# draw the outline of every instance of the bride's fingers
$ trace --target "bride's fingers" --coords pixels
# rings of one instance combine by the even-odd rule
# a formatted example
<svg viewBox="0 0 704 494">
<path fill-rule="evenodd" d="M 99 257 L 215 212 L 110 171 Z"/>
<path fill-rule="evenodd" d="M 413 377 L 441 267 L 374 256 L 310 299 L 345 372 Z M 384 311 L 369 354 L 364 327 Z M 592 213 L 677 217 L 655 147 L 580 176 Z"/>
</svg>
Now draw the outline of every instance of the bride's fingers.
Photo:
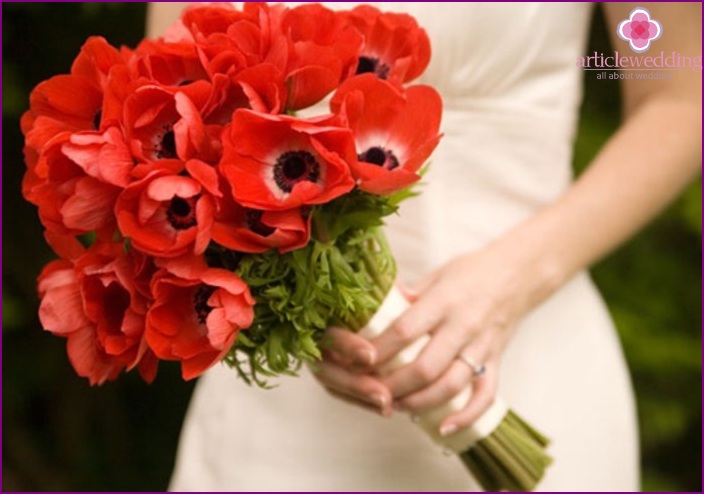
<svg viewBox="0 0 704 494">
<path fill-rule="evenodd" d="M 466 346 L 451 360 L 446 369 L 439 378 L 419 391 L 403 397 L 398 403 L 403 408 L 418 413 L 440 406 L 450 400 L 472 383 L 474 379 L 481 378 L 476 374 L 480 371 L 479 363 L 489 359 L 490 337 L 485 333 L 476 336 L 472 343 Z M 448 353 L 446 348 L 456 348 L 460 346 L 449 347 L 444 339 L 434 338 L 438 351 Z M 394 388 L 390 387 L 393 395 Z"/>
<path fill-rule="evenodd" d="M 443 312 L 439 308 L 439 304 L 435 303 L 432 297 L 422 296 L 413 305 L 379 336 L 372 341 L 377 351 L 377 364 L 386 362 L 422 335 L 427 333 L 440 323 L 443 318 Z"/>
<path fill-rule="evenodd" d="M 475 379 L 473 383 L 473 392 L 471 397 L 464 409 L 445 418 L 440 425 L 440 431 L 443 436 L 447 436 L 461 429 L 472 425 L 495 401 L 498 379 L 498 364 L 494 361 L 486 363 L 486 372 L 480 377 Z"/>
<path fill-rule="evenodd" d="M 466 342 L 463 327 L 458 324 L 446 321 L 435 331 L 425 347 L 417 358 L 411 363 L 400 368 L 385 378 L 384 382 L 389 388 L 395 398 L 400 398 L 419 391 L 431 385 L 448 370 L 456 356 L 456 349 L 463 347 Z"/>
<path fill-rule="evenodd" d="M 370 412 L 385 416 L 391 415 L 386 410 L 359 400 L 348 396 L 330 388 L 324 388 L 330 395 L 344 402 L 349 404 L 363 409 Z"/>
<path fill-rule="evenodd" d="M 433 385 L 397 401 L 400 408 L 415 414 L 419 414 L 427 411 L 446 403 L 468 386 L 473 374 L 470 368 L 462 362 L 456 361 L 449 368 Z"/>
<path fill-rule="evenodd" d="M 347 371 L 354 374 L 373 374 L 373 368 L 369 366 L 356 363 L 349 358 L 333 350 L 327 349 L 322 349 L 322 360 L 332 363 L 344 368 Z M 316 362 L 313 362 L 308 365 L 315 371 L 316 367 L 320 363 Z"/>
<path fill-rule="evenodd" d="M 376 363 L 377 357 L 376 348 L 371 342 L 347 329 L 333 327 L 326 330 L 323 341 L 323 345 L 348 360 L 350 364 L 354 364 L 366 366 L 372 366 Z"/>
<path fill-rule="evenodd" d="M 375 407 L 384 415 L 390 415 L 393 411 L 390 391 L 378 380 L 368 375 L 362 374 L 355 374 L 336 364 L 326 361 L 320 361 L 313 369 L 314 375 L 328 389 L 343 395 L 352 400 L 356 400 Z"/>
<path fill-rule="evenodd" d="M 323 349 L 321 353 L 322 353 L 322 360 L 336 364 L 339 366 L 346 367 L 348 368 L 352 366 L 352 362 L 347 358 L 337 352 L 333 350 L 327 349 Z M 309 365 L 315 373 L 317 369 L 320 363 L 318 362 L 311 362 Z"/>
</svg>

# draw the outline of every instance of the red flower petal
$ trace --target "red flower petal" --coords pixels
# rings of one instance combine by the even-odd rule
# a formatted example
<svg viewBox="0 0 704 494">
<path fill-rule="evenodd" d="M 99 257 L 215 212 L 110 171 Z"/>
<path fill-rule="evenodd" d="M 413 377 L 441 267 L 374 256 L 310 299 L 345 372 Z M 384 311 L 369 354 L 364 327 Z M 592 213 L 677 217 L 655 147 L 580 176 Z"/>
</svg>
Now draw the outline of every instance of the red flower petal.
<svg viewBox="0 0 704 494">
<path fill-rule="evenodd" d="M 398 114 L 393 127 L 389 128 L 390 142 L 398 144 L 405 147 L 408 154 L 405 156 L 410 156 L 413 149 L 418 149 L 429 141 L 439 140 L 439 132 L 442 110 L 442 101 L 438 93 L 429 86 L 418 85 L 409 87 L 406 92 L 406 99 L 407 103 L 402 111 Z M 430 155 L 428 151 L 424 159 Z M 416 169 L 423 163 L 418 163 Z M 405 168 L 412 169 L 407 164 Z"/>
<path fill-rule="evenodd" d="M 66 200 L 60 210 L 64 223 L 68 228 L 88 232 L 101 229 L 114 223 L 113 209 L 120 190 L 113 186 L 98 181 L 90 177 L 85 177 L 76 181 L 74 193 Z"/>
<path fill-rule="evenodd" d="M 254 253 L 261 253 L 273 248 L 277 248 L 282 253 L 301 248 L 307 244 L 310 236 L 310 217 L 304 218 L 300 210 L 296 209 L 283 211 L 261 211 L 249 210 L 229 201 L 221 204 L 219 213 L 213 226 L 213 240 L 223 246 L 239 252 Z"/>
<path fill-rule="evenodd" d="M 82 168 L 88 175 L 107 183 L 122 187 L 126 186 L 132 180 L 131 173 L 134 167 L 134 161 L 121 131 L 115 127 L 110 127 L 103 134 L 91 133 L 77 133 L 72 135 L 67 143 L 63 144 L 62 149 L 63 153 Z"/>
<path fill-rule="evenodd" d="M 139 258 L 124 253 L 122 243 L 103 243 L 98 241 L 87 251 L 69 261 L 54 261 L 46 266 L 38 280 L 39 293 L 41 298 L 40 319 L 46 330 L 68 339 L 67 348 L 70 361 L 78 374 L 88 378 L 92 384 L 100 384 L 109 379 L 114 379 L 123 369 L 136 367 L 147 352 L 144 342 L 144 320 L 148 301 L 142 291 L 138 289 L 140 276 L 146 272 Z M 154 379 L 155 366 L 147 363 L 149 370 L 148 378 Z"/>
<path fill-rule="evenodd" d="M 39 309 L 39 317 L 43 327 L 48 331 L 61 335 L 67 335 L 92 324 L 84 313 L 82 298 L 75 273 L 73 269 L 73 264 L 67 261 L 53 261 L 47 265 L 39 276 L 38 289 L 42 299 Z"/>
<path fill-rule="evenodd" d="M 93 36 L 88 38 L 82 47 L 80 53 L 74 61 L 71 68 L 71 74 L 81 76 L 93 81 L 98 84 L 104 80 L 113 66 L 124 63 L 125 61 L 119 51 L 108 43 L 104 38 L 97 36 Z"/>
<path fill-rule="evenodd" d="M 359 159 L 353 166 L 353 172 L 360 183 L 360 188 L 371 193 L 387 195 L 406 188 L 420 178 L 416 173 L 436 147 L 441 137 L 439 130 L 443 102 L 437 92 L 428 86 L 411 86 L 404 92 L 393 84 L 369 74 L 354 77 L 343 83 L 331 101 L 331 108 L 337 113 L 346 116 L 354 133 Z M 383 157 L 392 161 L 371 163 L 362 161 L 368 159 L 370 150 Z"/>
<path fill-rule="evenodd" d="M 150 384 L 155 380 L 157 372 L 158 366 L 158 359 L 154 353 L 148 350 L 140 359 L 138 365 L 138 370 L 140 374 L 144 381 Z"/>
<path fill-rule="evenodd" d="M 183 378 L 191 380 L 222 359 L 232 346 L 239 331 L 251 324 L 254 316 L 252 307 L 254 303 L 247 287 L 237 275 L 226 270 L 202 268 L 202 260 L 182 258 L 165 263 L 167 267 L 156 274 L 152 282 L 152 290 L 156 299 L 147 316 L 147 341 L 156 355 L 163 359 L 181 361 Z M 194 275 L 184 279 L 181 274 Z"/>
<path fill-rule="evenodd" d="M 60 235 L 49 231 L 44 231 L 44 238 L 54 251 L 63 259 L 74 260 L 76 259 L 85 253 L 85 249 L 81 243 L 73 236 Z"/>
<path fill-rule="evenodd" d="M 30 107 L 35 114 L 46 116 L 65 123 L 68 126 L 89 130 L 93 128 L 93 122 L 96 114 L 102 107 L 102 95 L 96 86 L 89 80 L 83 77 L 68 75 L 59 75 L 39 84 L 32 92 L 30 96 Z"/>
<path fill-rule="evenodd" d="M 91 328 L 84 328 L 70 335 L 67 344 L 67 350 L 70 361 L 77 374 L 83 377 L 87 377 L 92 385 L 100 385 L 107 381 L 116 379 L 120 373 L 124 368 L 124 364 L 115 361 L 106 357 L 100 350 L 94 334 Z"/>
<path fill-rule="evenodd" d="M 287 84 L 289 88 L 287 107 L 294 110 L 308 107 L 319 101 L 337 87 L 338 84 L 353 72 L 362 42 L 361 34 L 344 23 L 341 14 L 318 4 L 303 4 L 287 11 L 282 19 L 282 29 L 290 39 L 292 55 L 287 68 Z"/>
<path fill-rule="evenodd" d="M 364 46 L 362 50 L 362 55 L 371 59 L 376 59 L 384 66 L 383 70 L 376 70 L 384 77 L 399 83 L 409 82 L 422 74 L 429 63 L 431 54 L 429 38 L 424 30 L 419 27 L 415 19 L 408 14 L 389 12 L 382 12 L 375 7 L 368 5 L 360 5 L 345 14 L 346 20 L 360 32 L 364 39 Z"/>
<path fill-rule="evenodd" d="M 350 190 L 355 185 L 349 171 L 349 162 L 356 160 L 351 133 L 348 129 L 327 126 L 319 120 L 303 120 L 285 116 L 262 115 L 246 110 L 238 110 L 235 114 L 229 131 L 223 134 L 223 156 L 219 168 L 232 189 L 233 196 L 238 203 L 254 209 L 271 210 L 283 210 L 296 208 L 305 205 L 325 203 Z M 284 184 L 282 172 L 286 158 L 306 160 L 305 169 L 299 171 Z"/>
<path fill-rule="evenodd" d="M 127 187 L 119 196 L 115 208 L 119 228 L 123 235 L 131 240 L 134 247 L 147 254 L 162 257 L 177 257 L 189 252 L 201 253 L 209 242 L 214 214 L 212 198 L 195 177 L 175 175 L 166 170 L 157 170 Z"/>
</svg>

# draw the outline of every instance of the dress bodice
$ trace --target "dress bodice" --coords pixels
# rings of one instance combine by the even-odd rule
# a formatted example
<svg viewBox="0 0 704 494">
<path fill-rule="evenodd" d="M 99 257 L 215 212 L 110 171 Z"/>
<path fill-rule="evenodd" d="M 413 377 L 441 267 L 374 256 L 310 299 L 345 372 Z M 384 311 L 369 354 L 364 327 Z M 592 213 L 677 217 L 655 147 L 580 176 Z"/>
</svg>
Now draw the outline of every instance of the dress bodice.
<svg viewBox="0 0 704 494">
<path fill-rule="evenodd" d="M 387 2 L 376 4 L 380 9 L 411 13 L 427 31 L 431 39 L 432 55 L 430 65 L 419 81 L 433 86 L 442 94 L 444 103 L 443 124 L 444 137 L 433 156 L 421 195 L 402 206 L 401 216 L 390 220 L 388 233 L 404 278 L 413 281 L 452 257 L 490 241 L 560 196 L 572 181 L 572 148 L 581 96 L 581 72 L 575 62 L 585 49 L 592 4 L 578 3 L 474 3 Z M 349 8 L 349 4 L 336 3 L 335 8 Z"/>
<path fill-rule="evenodd" d="M 421 81 L 433 85 L 443 94 L 450 110 L 475 101 L 484 101 L 524 108 L 551 114 L 572 114 L 579 103 L 580 96 L 579 85 L 580 71 L 575 62 L 584 49 L 590 15 L 591 5 L 584 3 L 545 3 L 388 2 L 375 4 L 384 10 L 396 10 L 409 13 L 414 16 L 429 34 L 432 44 L 432 60 Z"/>
</svg>

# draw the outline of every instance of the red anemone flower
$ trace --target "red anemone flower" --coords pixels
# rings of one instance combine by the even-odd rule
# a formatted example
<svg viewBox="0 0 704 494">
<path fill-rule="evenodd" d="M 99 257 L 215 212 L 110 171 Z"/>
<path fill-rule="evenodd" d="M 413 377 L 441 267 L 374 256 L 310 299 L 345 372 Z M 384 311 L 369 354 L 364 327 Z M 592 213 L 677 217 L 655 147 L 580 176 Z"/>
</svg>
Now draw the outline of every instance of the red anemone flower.
<svg viewBox="0 0 704 494">
<path fill-rule="evenodd" d="M 138 76 L 144 77 L 152 81 L 165 86 L 185 86 L 200 80 L 207 80 L 208 76 L 201 62 L 197 48 L 192 42 L 172 42 L 168 43 L 161 40 L 144 39 L 135 50 L 131 64 Z"/>
<path fill-rule="evenodd" d="M 134 247 L 145 253 L 159 257 L 176 257 L 189 252 L 200 254 L 204 252 L 210 240 L 215 207 L 215 197 L 220 194 L 217 186 L 218 178 L 214 168 L 198 160 L 192 160 L 186 163 L 186 170 L 191 176 L 179 175 L 163 170 L 157 170 L 127 187 L 119 196 L 115 209 L 118 226 L 122 234 L 129 239 Z"/>
<path fill-rule="evenodd" d="M 122 133 L 117 127 L 109 127 L 105 132 L 77 133 L 71 135 L 67 142 L 62 145 L 62 153 L 82 168 L 86 174 L 103 182 L 124 188 L 133 180 L 134 160 Z"/>
<path fill-rule="evenodd" d="M 151 286 L 155 300 L 147 315 L 147 340 L 150 347 L 160 359 L 181 361 L 183 379 L 189 380 L 195 378 L 224 357 L 233 345 L 239 331 L 251 326 L 254 316 L 254 301 L 247 286 L 235 273 L 222 269 L 208 268 L 201 258 L 185 258 L 168 262 L 153 278 Z"/>
<path fill-rule="evenodd" d="M 184 41 L 194 43 L 198 50 L 204 67 L 211 76 L 217 73 L 234 74 L 243 69 L 261 64 L 271 64 L 282 69 L 286 66 L 288 55 L 288 47 L 285 37 L 278 35 L 276 27 L 280 22 L 280 17 L 285 8 L 281 5 L 270 6 L 262 2 L 245 2 L 240 10 L 227 3 L 191 6 L 184 13 L 167 31 L 165 37 L 169 41 Z"/>
<path fill-rule="evenodd" d="M 289 40 L 291 53 L 286 70 L 286 83 L 289 90 L 287 108 L 297 110 L 311 106 L 321 100 L 354 72 L 362 44 L 362 38 L 359 32 L 351 26 L 345 23 L 340 13 L 314 3 L 299 5 L 285 12 L 281 22 L 281 32 Z"/>
<path fill-rule="evenodd" d="M 205 122 L 228 123 L 236 108 L 248 108 L 267 113 L 283 112 L 287 94 L 285 72 L 289 57 L 289 47 L 285 36 L 273 35 L 278 25 L 283 6 L 271 7 L 263 3 L 245 3 L 241 11 L 228 4 L 206 5 L 195 5 L 186 10 L 182 17 L 167 32 L 167 39 L 184 40 L 196 49 L 202 64 L 214 85 L 213 97 L 203 112 Z M 223 86 L 223 80 L 229 84 Z"/>
<path fill-rule="evenodd" d="M 348 22 L 352 25 L 362 34 L 364 41 L 356 72 L 357 74 L 372 73 L 382 79 L 387 79 L 400 83 L 410 82 L 422 74 L 429 64 L 431 53 L 429 38 L 426 32 L 419 26 L 414 18 L 408 14 L 388 12 L 382 12 L 375 7 L 368 5 L 360 5 L 345 13 Z"/>
<path fill-rule="evenodd" d="M 333 111 L 345 114 L 354 133 L 359 161 L 353 165 L 353 172 L 362 190 L 379 195 L 388 195 L 403 189 L 419 180 L 418 170 L 429 157 L 441 138 L 439 131 L 443 101 L 432 87 L 420 85 L 410 87 L 404 92 L 392 84 L 368 74 L 351 78 L 342 85 L 331 101 Z"/>
<path fill-rule="evenodd" d="M 352 133 L 347 129 L 328 125 L 326 120 L 304 120 L 286 116 L 263 115 L 247 110 L 238 110 L 233 117 L 232 125 L 223 134 L 223 156 L 219 168 L 232 189 L 233 196 L 237 202 L 249 208 L 267 210 L 286 210 L 308 205 L 325 203 L 351 190 L 355 186 L 348 165 L 356 160 Z"/>
<path fill-rule="evenodd" d="M 44 148 L 34 163 L 31 163 L 23 179 L 23 195 L 30 202 L 38 207 L 41 222 L 50 232 L 66 234 L 80 234 L 93 231 L 101 231 L 111 233 L 115 227 L 115 220 L 113 210 L 120 188 L 87 175 L 80 165 L 74 161 L 65 153 L 64 148 L 72 135 L 68 132 L 64 132 L 51 140 Z"/>
<path fill-rule="evenodd" d="M 122 54 L 100 37 L 91 37 L 86 41 L 72 66 L 70 74 L 57 75 L 37 85 L 30 95 L 30 108 L 22 118 L 22 127 L 26 144 L 39 152 L 45 144 L 62 131 L 76 132 L 83 131 L 96 131 L 106 124 L 103 116 L 105 105 L 110 106 L 111 102 L 105 97 L 106 89 L 110 83 L 112 70 L 117 67 L 124 67 L 125 61 Z"/>
<path fill-rule="evenodd" d="M 234 202 L 228 195 L 224 193 L 224 197 L 219 200 L 218 212 L 213 227 L 212 236 L 213 240 L 220 245 L 238 252 L 249 253 L 260 253 L 275 248 L 281 253 L 295 250 L 304 246 L 308 243 L 310 236 L 310 215 L 305 213 L 300 209 L 294 209 L 282 211 L 264 211 L 243 207 Z"/>
<path fill-rule="evenodd" d="M 124 109 L 124 120 L 127 138 L 133 154 L 139 161 L 151 163 L 162 160 L 175 160 L 186 161 L 193 158 L 216 164 L 220 154 L 219 141 L 220 126 L 212 128 L 205 125 L 200 112 L 210 97 L 213 85 L 205 81 L 198 81 L 177 90 L 157 85 L 145 85 L 139 88 L 126 99 Z"/>
<path fill-rule="evenodd" d="M 216 34 L 225 34 L 231 26 L 243 21 L 257 25 L 256 11 L 250 8 L 239 9 L 230 3 L 222 2 L 223 3 L 199 4 L 194 4 L 185 9 L 178 21 L 167 30 L 166 36 L 169 41 L 176 39 L 199 41 Z M 247 7 L 247 2 L 242 6 Z"/>
<path fill-rule="evenodd" d="M 261 64 L 242 70 L 233 75 L 215 74 L 213 78 L 213 91 L 202 112 L 205 123 L 224 125 L 231 121 L 233 113 L 239 109 L 251 109 L 258 112 L 276 114 L 281 113 L 285 107 L 286 97 L 286 88 L 283 73 L 273 65 L 267 64 Z"/>
<path fill-rule="evenodd" d="M 38 287 L 41 300 L 39 315 L 43 327 L 53 334 L 67 338 L 67 350 L 71 364 L 80 376 L 88 378 L 92 385 L 101 384 L 108 380 L 115 380 L 121 372 L 138 366 L 140 374 L 148 383 L 154 380 L 157 369 L 157 360 L 147 346 L 144 338 L 145 318 L 148 303 L 147 292 L 141 286 L 149 276 L 149 266 L 143 258 L 125 254 L 122 244 L 95 244 L 90 250 L 83 252 L 75 259 L 51 261 L 44 269 L 38 278 Z"/>
</svg>

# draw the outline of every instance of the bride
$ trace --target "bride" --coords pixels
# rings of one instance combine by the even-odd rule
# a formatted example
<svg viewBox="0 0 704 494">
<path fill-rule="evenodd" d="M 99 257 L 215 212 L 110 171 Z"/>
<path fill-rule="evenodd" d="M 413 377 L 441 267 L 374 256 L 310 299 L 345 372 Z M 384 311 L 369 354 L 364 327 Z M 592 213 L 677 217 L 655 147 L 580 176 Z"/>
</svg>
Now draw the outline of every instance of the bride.
<svg viewBox="0 0 704 494">
<path fill-rule="evenodd" d="M 444 138 L 434 155 L 422 194 L 405 204 L 386 229 L 413 305 L 384 335 L 371 342 L 337 328 L 328 330 L 333 347 L 314 375 L 280 379 L 273 391 L 246 387 L 224 366 L 211 370 L 199 382 L 185 422 L 171 489 L 179 491 L 466 491 L 479 490 L 457 458 L 444 456 L 407 417 L 444 402 L 470 381 L 475 393 L 465 409 L 444 419 L 440 433 L 447 436 L 472 423 L 498 395 L 553 441 L 550 451 L 555 460 L 538 489 L 545 491 L 633 491 L 639 488 L 637 427 L 631 383 L 612 322 L 585 269 L 629 238 L 664 207 L 698 174 L 701 161 L 701 72 L 675 71 L 671 80 L 623 80 L 624 123 L 578 181 L 571 180 L 571 155 L 584 71 L 576 61 L 585 56 L 591 3 L 385 3 L 374 3 L 379 9 L 410 12 L 429 33 L 433 49 L 432 63 L 421 80 L 436 87 L 444 97 Z M 662 36 L 652 42 L 652 51 L 692 56 L 701 46 L 701 4 L 643 4 L 662 27 Z M 428 333 L 431 342 L 415 362 L 382 379 L 372 371 L 413 340 Z M 618 24 L 628 18 L 635 4 L 605 4 L 614 50 L 635 56 L 627 41 L 616 36 Z M 158 36 L 185 4 L 155 3 L 150 12 L 150 35 Z M 337 2 L 332 8 L 348 8 L 352 5 Z"/>
</svg>

